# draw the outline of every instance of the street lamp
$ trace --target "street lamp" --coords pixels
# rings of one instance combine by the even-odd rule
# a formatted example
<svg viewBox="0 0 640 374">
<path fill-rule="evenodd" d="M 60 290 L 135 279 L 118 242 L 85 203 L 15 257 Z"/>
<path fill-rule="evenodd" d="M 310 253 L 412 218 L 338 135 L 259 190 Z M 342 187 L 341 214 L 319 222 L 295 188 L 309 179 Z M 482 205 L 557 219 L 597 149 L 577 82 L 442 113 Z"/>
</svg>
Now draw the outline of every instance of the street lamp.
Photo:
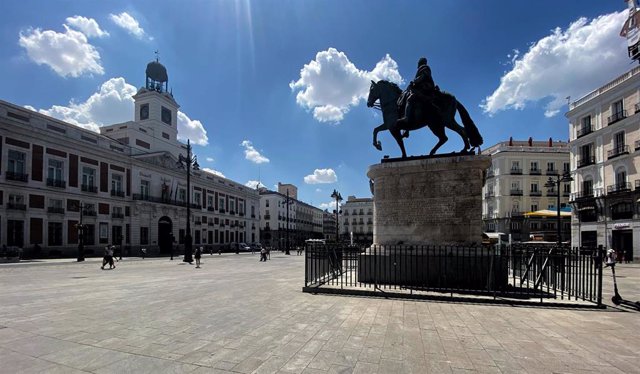
<svg viewBox="0 0 640 374">
<path fill-rule="evenodd" d="M 560 199 L 560 186 L 565 182 L 570 182 L 574 180 L 567 171 L 562 175 L 557 174 L 555 182 L 552 177 L 549 177 L 547 181 L 544 186 L 552 190 L 557 185 L 557 206 L 556 204 L 557 212 L 557 237 L 558 245 L 560 245 L 562 241 L 561 240 L 561 222 Z"/>
<path fill-rule="evenodd" d="M 286 196 L 285 204 L 286 212 L 286 248 L 285 253 L 286 255 L 290 255 L 289 244 L 289 205 L 293 203 L 290 199 L 289 194 L 289 189 L 287 189 Z"/>
<path fill-rule="evenodd" d="M 339 202 L 343 200 L 342 196 L 341 195 L 338 191 L 334 189 L 333 193 L 331 195 L 332 198 L 335 198 L 336 202 L 336 210 L 335 208 L 334 212 L 336 215 L 336 243 L 338 243 L 339 239 L 339 212 L 340 214 L 339 206 Z"/>
<path fill-rule="evenodd" d="M 190 222 L 190 218 L 191 214 L 190 210 L 191 204 L 191 200 L 190 179 L 191 169 L 195 170 L 199 170 L 199 165 L 197 162 L 197 156 L 192 156 L 192 148 L 190 145 L 190 141 L 188 138 L 187 143 L 187 156 L 179 155 L 179 159 L 177 165 L 179 167 L 184 167 L 186 163 L 187 181 L 187 215 L 185 241 L 185 249 L 183 261 L 185 262 L 192 263 L 192 242 Z"/>
<path fill-rule="evenodd" d="M 80 213 L 80 219 L 78 224 L 76 224 L 76 228 L 78 229 L 78 251 L 77 262 L 81 262 L 85 261 L 84 254 L 84 239 L 83 234 L 85 229 L 85 225 L 81 222 L 83 222 L 83 212 L 84 206 L 81 202 L 79 205 Z"/>
</svg>

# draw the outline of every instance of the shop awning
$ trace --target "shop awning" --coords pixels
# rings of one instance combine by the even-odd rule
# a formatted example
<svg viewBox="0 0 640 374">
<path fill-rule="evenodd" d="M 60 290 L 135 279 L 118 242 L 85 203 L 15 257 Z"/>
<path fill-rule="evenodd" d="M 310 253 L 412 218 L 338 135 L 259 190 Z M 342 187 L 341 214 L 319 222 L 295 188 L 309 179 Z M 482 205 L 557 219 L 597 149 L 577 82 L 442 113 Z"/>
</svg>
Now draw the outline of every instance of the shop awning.
<svg viewBox="0 0 640 374">
<path fill-rule="evenodd" d="M 483 233 L 483 236 L 485 236 L 490 239 L 499 239 L 501 235 L 505 235 L 504 233 L 496 232 L 492 232 L 486 233 L 487 232 Z"/>
<path fill-rule="evenodd" d="M 524 214 L 525 216 L 530 217 L 557 217 L 557 211 L 553 210 L 543 209 L 545 210 L 540 210 L 532 212 L 528 212 Z M 571 212 L 561 211 L 560 212 L 560 216 L 563 217 L 571 217 Z"/>
</svg>

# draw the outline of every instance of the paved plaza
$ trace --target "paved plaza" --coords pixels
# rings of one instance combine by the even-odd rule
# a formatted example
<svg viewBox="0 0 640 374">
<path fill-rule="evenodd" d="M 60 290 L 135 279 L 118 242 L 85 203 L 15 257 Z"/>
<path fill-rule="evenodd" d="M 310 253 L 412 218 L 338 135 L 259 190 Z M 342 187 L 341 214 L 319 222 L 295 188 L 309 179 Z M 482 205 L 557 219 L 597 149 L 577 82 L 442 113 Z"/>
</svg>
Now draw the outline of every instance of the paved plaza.
<svg viewBox="0 0 640 374">
<path fill-rule="evenodd" d="M 640 313 L 613 307 L 602 310 L 558 309 L 318 295 L 301 293 L 304 277 L 304 256 L 272 254 L 270 262 L 260 263 L 257 254 L 203 256 L 202 268 L 166 259 L 125 259 L 113 270 L 101 270 L 98 258 L 79 263 L 64 260 L 0 265 L 0 372 L 5 373 L 437 373 L 463 372 L 516 373 L 640 373 Z M 618 269 L 622 297 L 640 300 L 640 264 L 623 264 Z M 611 291 L 611 283 L 606 281 L 604 290 Z"/>
</svg>

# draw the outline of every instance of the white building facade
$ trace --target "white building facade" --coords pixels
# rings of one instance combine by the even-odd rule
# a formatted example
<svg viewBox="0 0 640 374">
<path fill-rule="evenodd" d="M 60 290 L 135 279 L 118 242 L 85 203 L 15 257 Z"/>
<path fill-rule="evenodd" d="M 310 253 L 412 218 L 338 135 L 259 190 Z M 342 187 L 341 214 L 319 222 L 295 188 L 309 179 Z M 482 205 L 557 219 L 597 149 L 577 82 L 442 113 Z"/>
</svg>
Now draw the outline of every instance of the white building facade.
<svg viewBox="0 0 640 374">
<path fill-rule="evenodd" d="M 629 258 L 640 257 L 640 217 L 638 213 L 638 206 L 640 195 L 640 104 L 640 67 L 636 67 L 569 105 L 570 109 L 565 116 L 569 119 L 571 158 L 571 163 L 574 175 L 572 201 L 576 209 L 572 221 L 573 243 L 584 246 L 604 245 L 626 253 Z"/>
<path fill-rule="evenodd" d="M 568 206 L 571 189 L 570 183 L 561 183 L 561 187 L 550 189 L 544 186 L 550 178 L 557 182 L 557 177 L 570 172 L 568 143 L 559 141 L 535 141 L 531 139 L 524 141 L 510 140 L 496 144 L 486 149 L 481 153 L 491 156 L 492 164 L 486 174 L 486 181 L 483 190 L 483 220 L 485 232 L 511 234 L 513 241 L 529 241 L 532 235 L 551 241 L 557 241 L 557 217 L 541 218 L 526 218 L 525 213 L 547 209 L 556 211 L 559 193 L 561 209 Z M 570 219 L 563 219 L 562 236 L 564 242 L 570 238 Z"/>
<path fill-rule="evenodd" d="M 353 236 L 353 242 L 360 244 L 371 244 L 373 241 L 373 198 L 358 198 L 355 196 L 348 196 L 347 201 L 341 205 L 342 215 L 340 218 L 341 224 L 340 234 L 341 236 L 340 240 L 350 241 Z"/>
<path fill-rule="evenodd" d="M 101 254 L 105 244 L 120 244 L 126 253 L 137 255 L 140 247 L 148 248 L 150 253 L 168 253 L 173 250 L 172 243 L 182 244 L 185 235 L 187 194 L 191 195 L 191 233 L 194 244 L 213 248 L 227 245 L 232 242 L 257 241 L 259 237 L 259 195 L 255 190 L 220 176 L 202 171 L 191 171 L 191 190 L 187 191 L 186 170 L 177 166 L 178 154 L 186 155 L 186 147 L 177 141 L 177 104 L 162 82 L 150 80 L 149 69 L 166 70 L 156 61 L 147 66 L 147 84 L 134 96 L 136 112 L 134 121 L 102 127 L 99 134 L 0 100 L 0 241 L 3 245 L 20 247 L 37 256 L 69 255 L 76 252 L 79 239 L 78 224 L 84 225 L 83 237 L 87 254 Z"/>
</svg>

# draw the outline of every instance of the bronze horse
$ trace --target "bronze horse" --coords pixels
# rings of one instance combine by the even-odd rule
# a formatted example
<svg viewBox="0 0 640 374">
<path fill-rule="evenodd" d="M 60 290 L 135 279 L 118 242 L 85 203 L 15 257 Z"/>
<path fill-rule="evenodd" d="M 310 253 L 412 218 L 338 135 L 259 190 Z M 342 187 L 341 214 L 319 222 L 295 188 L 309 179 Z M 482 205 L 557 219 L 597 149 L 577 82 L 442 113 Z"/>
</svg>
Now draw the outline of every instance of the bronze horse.
<svg viewBox="0 0 640 374">
<path fill-rule="evenodd" d="M 437 91 L 435 103 L 440 110 L 440 114 L 426 106 L 416 105 L 413 123 L 403 123 L 398 121 L 405 108 L 399 108 L 397 103 L 402 91 L 396 84 L 382 79 L 377 83 L 372 80 L 367 102 L 367 107 L 374 107 L 378 99 L 384 122 L 373 130 L 373 144 L 378 150 L 382 150 L 381 142 L 377 140 L 378 131 L 389 130 L 401 149 L 403 158 L 407 157 L 404 145 L 403 137 L 408 137 L 408 131 L 428 126 L 439 140 L 430 152 L 432 156 L 448 139 L 445 133 L 445 127 L 457 132 L 464 142 L 464 147 L 460 152 L 466 154 L 473 153 L 477 147 L 483 144 L 483 140 L 476 126 L 465 107 L 452 95 L 448 93 Z M 462 121 L 464 128 L 457 123 L 455 119 L 456 110 L 458 112 Z M 405 136 L 400 132 L 405 130 Z"/>
</svg>

